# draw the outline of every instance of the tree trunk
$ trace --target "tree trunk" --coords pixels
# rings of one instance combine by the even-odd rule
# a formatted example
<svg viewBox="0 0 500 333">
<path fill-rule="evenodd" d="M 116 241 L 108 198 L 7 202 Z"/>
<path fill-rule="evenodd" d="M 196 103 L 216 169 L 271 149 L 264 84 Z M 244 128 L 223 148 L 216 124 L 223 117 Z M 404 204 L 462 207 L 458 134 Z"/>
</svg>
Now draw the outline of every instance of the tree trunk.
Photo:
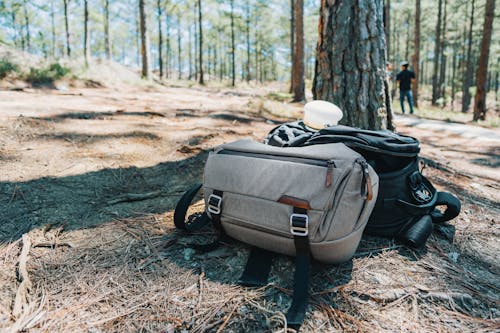
<svg viewBox="0 0 500 333">
<path fill-rule="evenodd" d="M 439 60 L 441 41 L 440 43 L 441 33 L 441 28 L 442 22 L 441 24 L 442 10 L 442 0 L 439 0 L 438 11 L 438 17 L 436 27 L 435 43 L 434 56 L 434 63 L 432 81 L 432 105 L 437 105 L 437 101 L 440 95 L 439 90 L 438 74 L 439 66 Z"/>
<path fill-rule="evenodd" d="M 385 2 L 384 9 L 384 29 L 386 41 L 386 56 L 388 60 L 390 57 L 390 9 L 391 5 L 390 4 L 390 0 L 386 0 Z"/>
<path fill-rule="evenodd" d="M 149 79 L 149 49 L 147 34 L 148 32 L 147 30 L 147 26 L 145 8 L 145 0 L 139 0 L 140 26 L 141 49 L 142 65 L 142 77 L 148 79 Z"/>
<path fill-rule="evenodd" d="M 198 36 L 198 31 L 197 18 L 196 20 L 197 15 L 196 11 L 197 5 L 196 3 L 193 7 L 193 15 L 194 23 L 193 21 L 194 27 L 194 76 L 196 81 L 198 78 L 198 47 L 199 43 Z"/>
<path fill-rule="evenodd" d="M 249 0 L 247 0 L 246 3 L 246 18 L 245 22 L 246 26 L 246 46 L 247 50 L 246 73 L 246 80 L 248 83 L 251 79 L 250 68 L 250 5 Z"/>
<path fill-rule="evenodd" d="M 55 58 L 56 50 L 56 36 L 55 21 L 55 17 L 54 0 L 51 0 L 50 7 L 51 27 L 51 37 L 52 42 L 51 53 L 52 58 Z"/>
<path fill-rule="evenodd" d="M 411 32 L 411 25 L 409 24 L 411 21 L 411 12 L 408 12 L 406 21 L 408 22 L 407 26 L 407 30 L 405 48 L 405 55 L 404 59 L 405 61 L 409 61 L 410 54 L 410 50 Z"/>
<path fill-rule="evenodd" d="M 234 88 L 235 84 L 235 42 L 234 21 L 234 0 L 231 0 L 230 4 L 231 8 L 230 18 L 231 20 L 231 84 Z"/>
<path fill-rule="evenodd" d="M 296 102 L 305 101 L 305 95 L 304 88 L 305 90 L 304 75 L 304 45 L 303 12 L 303 0 L 295 0 L 295 8 L 294 12 L 295 20 L 295 41 L 293 65 L 292 76 L 293 97 L 293 101 Z"/>
<path fill-rule="evenodd" d="M 66 54 L 69 58 L 71 56 L 70 37 L 69 27 L 68 16 L 68 10 L 69 0 L 63 0 L 64 10 L 65 27 L 66 39 Z"/>
<path fill-rule="evenodd" d="M 85 63 L 87 67 L 90 59 L 90 36 L 88 26 L 89 17 L 88 4 L 88 0 L 84 0 L 84 53 Z"/>
<path fill-rule="evenodd" d="M 485 18 L 483 28 L 483 33 L 479 63 L 476 74 L 476 83 L 477 89 L 474 104 L 474 112 L 473 119 L 474 121 L 485 120 L 487 108 L 486 107 L 486 80 L 488 65 L 489 51 L 491 42 L 492 30 L 494 15 L 495 0 L 486 0 Z"/>
<path fill-rule="evenodd" d="M 188 75 L 188 80 L 190 80 L 192 76 L 192 28 L 190 24 L 188 32 L 188 58 L 189 62 Z"/>
<path fill-rule="evenodd" d="M 31 49 L 30 40 L 30 28 L 28 12 L 27 5 L 27 1 L 25 0 L 23 2 L 24 15 L 25 21 L 26 39 L 26 43 L 28 53 Z"/>
<path fill-rule="evenodd" d="M 178 12 L 177 19 L 177 23 L 178 27 L 177 32 L 177 36 L 178 56 L 178 79 L 181 80 L 182 78 L 182 49 L 181 38 L 182 40 L 181 33 L 181 18 L 179 13 Z"/>
<path fill-rule="evenodd" d="M 291 10 L 290 17 L 290 56 L 291 56 L 290 60 L 292 65 L 291 70 L 290 90 L 290 94 L 294 92 L 293 80 L 294 74 L 294 65 L 293 67 L 295 56 L 294 57 L 295 43 L 295 7 L 294 0 L 290 0 L 290 12 Z"/>
<path fill-rule="evenodd" d="M 162 79 L 164 75 L 163 66 L 163 49 L 162 18 L 162 2 L 161 0 L 157 0 L 157 12 L 158 34 L 158 56 L 159 74 L 160 80 Z"/>
<path fill-rule="evenodd" d="M 469 31 L 468 38 L 466 67 L 465 71 L 465 75 L 463 81 L 463 87 L 462 108 L 462 112 L 467 113 L 469 108 L 471 97 L 469 89 L 471 85 L 472 77 L 473 73 L 472 54 L 472 39 L 474 18 L 475 0 L 471 0 L 471 11 Z"/>
<path fill-rule="evenodd" d="M 199 35 L 199 84 L 204 85 L 203 62 L 203 39 L 202 18 L 202 13 L 201 0 L 198 0 L 198 15 Z"/>
<path fill-rule="evenodd" d="M 104 7 L 104 26 L 105 50 L 106 58 L 110 61 L 112 56 L 111 43 L 110 33 L 109 24 L 109 0 L 105 0 Z"/>
<path fill-rule="evenodd" d="M 451 108 L 453 112 L 454 110 L 454 106 L 456 90 L 456 86 L 455 82 L 456 78 L 457 54 L 457 45 L 453 43 L 453 51 L 452 68 L 451 87 Z"/>
<path fill-rule="evenodd" d="M 420 61 L 420 28 L 421 6 L 421 0 L 416 0 L 415 13 L 414 41 L 414 52 L 412 61 L 414 72 L 417 77 L 412 87 L 413 93 L 414 106 L 418 109 L 418 95 L 419 81 L 420 73 L 419 75 Z"/>
<path fill-rule="evenodd" d="M 321 4 L 316 66 L 313 88 L 314 99 L 326 100 L 336 104 L 344 111 L 344 117 L 340 123 L 366 129 L 377 129 L 388 128 L 384 90 L 386 53 L 384 33 L 382 0 L 361 0 L 355 5 L 347 1 L 329 1 L 323 0 Z"/>
<path fill-rule="evenodd" d="M 439 84 L 439 97 L 443 99 L 442 107 L 446 106 L 446 79 L 445 81 L 446 73 L 446 69 L 447 57 L 445 51 L 446 46 L 447 22 L 447 0 L 444 0 L 444 6 L 443 23 L 441 40 L 440 53 L 440 57 L 441 61 L 440 65 Z"/>
<path fill-rule="evenodd" d="M 171 48 L 172 42 L 171 44 L 170 26 L 171 28 L 170 16 L 168 12 L 166 12 L 165 15 L 166 37 L 166 47 L 165 54 L 166 52 L 165 61 L 164 72 L 165 78 L 169 78 L 171 66 L 172 58 L 171 54 L 172 54 Z"/>
</svg>

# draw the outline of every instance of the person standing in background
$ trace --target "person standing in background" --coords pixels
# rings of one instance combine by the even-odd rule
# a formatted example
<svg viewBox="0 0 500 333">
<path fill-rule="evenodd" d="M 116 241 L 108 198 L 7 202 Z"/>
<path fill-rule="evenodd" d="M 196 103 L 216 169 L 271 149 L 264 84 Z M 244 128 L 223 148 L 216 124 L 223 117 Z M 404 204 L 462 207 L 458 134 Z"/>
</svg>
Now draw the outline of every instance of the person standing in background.
<svg viewBox="0 0 500 333">
<path fill-rule="evenodd" d="M 408 69 L 409 65 L 407 61 L 401 62 L 401 71 L 397 74 L 396 79 L 399 84 L 400 100 L 401 107 L 403 115 L 405 113 L 404 102 L 405 96 L 408 100 L 408 102 L 410 109 L 410 114 L 414 114 L 413 105 L 413 99 L 411 87 L 411 83 L 415 80 L 416 77 L 414 72 Z"/>
</svg>

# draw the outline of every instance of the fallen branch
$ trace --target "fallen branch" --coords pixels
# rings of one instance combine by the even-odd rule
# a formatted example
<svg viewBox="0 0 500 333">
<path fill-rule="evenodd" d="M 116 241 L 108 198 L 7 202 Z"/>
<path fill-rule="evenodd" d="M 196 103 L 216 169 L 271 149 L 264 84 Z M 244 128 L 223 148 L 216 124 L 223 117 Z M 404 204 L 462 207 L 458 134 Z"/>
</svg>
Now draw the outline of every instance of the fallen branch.
<svg viewBox="0 0 500 333">
<path fill-rule="evenodd" d="M 180 194 L 177 192 L 167 192 L 160 190 L 156 190 L 158 191 L 154 191 L 145 193 L 127 193 L 123 195 L 107 201 L 106 204 L 109 205 L 113 205 L 119 203 L 126 202 L 130 202 L 146 200 L 154 198 L 161 196 L 176 196 Z"/>
<path fill-rule="evenodd" d="M 22 240 L 23 246 L 19 257 L 18 274 L 18 278 L 20 282 L 16 295 L 14 302 L 12 313 L 14 317 L 19 318 L 27 309 L 29 304 L 28 297 L 29 291 L 32 285 L 28 275 L 27 266 L 27 262 L 29 253 L 31 246 L 31 241 L 30 237 L 26 234 L 22 235 Z"/>
</svg>

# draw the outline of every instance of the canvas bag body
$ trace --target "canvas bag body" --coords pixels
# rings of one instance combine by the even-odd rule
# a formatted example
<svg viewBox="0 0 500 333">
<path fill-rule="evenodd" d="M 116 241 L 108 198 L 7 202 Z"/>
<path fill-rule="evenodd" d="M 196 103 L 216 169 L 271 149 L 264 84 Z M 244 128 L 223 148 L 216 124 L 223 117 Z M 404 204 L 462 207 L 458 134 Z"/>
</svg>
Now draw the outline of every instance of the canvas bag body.
<svg viewBox="0 0 500 333">
<path fill-rule="evenodd" d="M 355 252 L 377 197 L 378 189 L 378 176 L 361 155 L 341 143 L 318 145 L 307 147 L 279 148 L 247 140 L 243 140 L 220 146 L 210 153 L 205 167 L 203 188 L 207 207 L 210 195 L 217 191 L 222 191 L 221 224 L 226 234 L 245 243 L 268 250 L 288 255 L 295 255 L 295 248 L 290 227 L 290 217 L 293 213 L 293 206 L 287 202 L 287 198 L 297 199 L 308 203 L 307 215 L 309 220 L 308 230 L 312 257 L 320 261 L 330 263 L 339 263 L 350 259 Z"/>
</svg>

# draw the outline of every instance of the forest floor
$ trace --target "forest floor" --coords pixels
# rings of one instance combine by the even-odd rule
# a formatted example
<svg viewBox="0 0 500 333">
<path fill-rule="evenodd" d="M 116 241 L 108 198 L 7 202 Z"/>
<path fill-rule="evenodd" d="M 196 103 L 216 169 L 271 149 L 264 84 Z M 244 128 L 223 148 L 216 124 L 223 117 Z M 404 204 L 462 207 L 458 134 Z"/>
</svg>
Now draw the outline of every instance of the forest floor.
<svg viewBox="0 0 500 333">
<path fill-rule="evenodd" d="M 23 89 L 19 91 L 0 90 L 0 331 L 4 332 L 243 332 L 284 331 L 284 312 L 290 303 L 293 263 L 289 258 L 279 258 L 273 267 L 269 285 L 258 290 L 237 286 L 249 248 L 237 242 L 225 245 L 210 253 L 196 253 L 189 245 L 193 238 L 175 230 L 172 220 L 173 209 L 182 192 L 201 179 L 207 152 L 216 145 L 241 138 L 261 140 L 276 123 L 300 115 L 301 105 L 291 105 L 268 98 L 277 87 L 247 89 L 166 87 L 156 86 L 51 90 Z M 428 164 L 424 172 L 439 189 L 455 193 L 462 202 L 462 212 L 455 220 L 436 229 L 423 250 L 413 251 L 390 240 L 364 236 L 353 260 L 341 265 L 313 264 L 310 306 L 301 332 L 353 331 L 360 332 L 491 332 L 500 330 L 499 229 L 500 195 L 500 130 L 435 121 L 400 116 L 396 118 L 398 132 L 418 137 L 422 143 L 422 155 Z M 196 238 L 210 237 L 210 231 L 202 231 Z M 198 202 L 195 209 L 202 210 L 202 203 Z"/>
</svg>

